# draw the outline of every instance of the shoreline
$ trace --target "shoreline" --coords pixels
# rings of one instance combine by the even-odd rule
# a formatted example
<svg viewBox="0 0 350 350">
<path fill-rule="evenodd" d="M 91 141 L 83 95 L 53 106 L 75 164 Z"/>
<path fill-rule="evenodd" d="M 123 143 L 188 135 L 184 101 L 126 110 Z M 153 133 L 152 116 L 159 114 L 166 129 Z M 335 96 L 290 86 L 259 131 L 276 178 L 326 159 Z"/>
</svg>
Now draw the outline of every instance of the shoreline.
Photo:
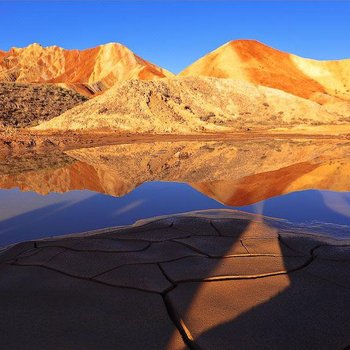
<svg viewBox="0 0 350 350">
<path fill-rule="evenodd" d="M 226 209 L 209 209 L 197 210 L 186 212 L 182 212 L 175 214 L 167 214 L 154 216 L 136 220 L 134 223 L 130 224 L 107 227 L 84 231 L 73 232 L 61 235 L 48 235 L 42 238 L 34 239 L 12 243 L 5 246 L 0 246 L 0 254 L 5 251 L 19 244 L 34 243 L 38 241 L 69 239 L 82 238 L 91 236 L 108 234 L 112 232 L 117 232 L 130 229 L 136 229 L 165 220 L 169 220 L 185 218 L 200 219 L 238 219 L 243 218 L 258 222 L 271 222 L 284 229 L 288 227 L 287 232 L 290 234 L 295 234 L 304 238 L 312 238 L 316 240 L 321 240 L 332 241 L 336 243 L 348 242 L 350 245 L 350 226 L 323 222 L 310 223 L 308 224 L 290 222 L 286 219 L 260 214 L 250 212 L 237 209 Z M 344 232 L 349 235 L 342 238 L 338 235 L 332 236 L 332 228 L 343 228 Z M 322 227 L 327 230 L 322 232 Z"/>
<path fill-rule="evenodd" d="M 159 141 L 167 141 L 171 142 L 182 141 L 238 141 L 282 139 L 299 139 L 322 140 L 350 140 L 350 127 L 349 132 L 346 128 L 343 133 L 311 133 L 307 130 L 297 132 L 290 130 L 276 132 L 266 131 L 255 131 L 224 133 L 184 134 L 148 134 L 124 133 L 109 131 L 78 131 L 56 132 L 34 132 L 26 130 L 21 130 L 17 131 L 12 134 L 0 133 L 0 151 L 4 152 L 13 150 L 34 149 L 49 149 L 56 148 L 64 150 L 69 150 L 79 148 L 118 144 L 143 143 L 149 143 Z"/>
</svg>

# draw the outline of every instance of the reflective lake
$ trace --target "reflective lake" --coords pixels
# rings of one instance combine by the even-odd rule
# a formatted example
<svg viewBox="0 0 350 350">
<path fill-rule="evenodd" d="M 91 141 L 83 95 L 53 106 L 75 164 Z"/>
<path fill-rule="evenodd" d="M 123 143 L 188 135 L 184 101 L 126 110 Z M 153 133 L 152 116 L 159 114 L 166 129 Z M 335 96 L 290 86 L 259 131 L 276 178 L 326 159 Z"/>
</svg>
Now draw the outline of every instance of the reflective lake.
<svg viewBox="0 0 350 350">
<path fill-rule="evenodd" d="M 204 209 L 231 208 L 282 218 L 297 224 L 330 223 L 343 226 L 341 236 L 350 231 L 350 194 L 350 143 L 344 140 L 310 140 L 306 139 L 280 140 L 192 142 L 188 141 L 122 144 L 43 153 L 9 154 L 3 156 L 0 162 L 0 246 L 24 240 L 128 224 L 144 218 Z M 335 229 L 333 235 L 341 235 Z"/>
</svg>

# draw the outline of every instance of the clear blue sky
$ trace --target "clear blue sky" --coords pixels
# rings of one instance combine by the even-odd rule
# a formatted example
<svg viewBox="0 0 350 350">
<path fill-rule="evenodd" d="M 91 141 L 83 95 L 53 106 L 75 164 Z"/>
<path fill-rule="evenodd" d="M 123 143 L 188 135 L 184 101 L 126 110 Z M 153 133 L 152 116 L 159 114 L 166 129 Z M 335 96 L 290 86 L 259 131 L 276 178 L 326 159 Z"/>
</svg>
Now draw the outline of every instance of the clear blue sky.
<svg viewBox="0 0 350 350">
<path fill-rule="evenodd" d="M 109 42 L 119 42 L 127 46 L 141 56 L 176 73 L 203 55 L 230 40 L 237 39 L 256 39 L 281 50 L 316 59 L 329 59 L 350 58 L 350 2 L 346 1 L 268 1 L 241 1 L 165 1 L 146 1 L 60 1 L 16 1 L 0 2 L 0 49 L 7 50 L 13 46 L 22 47 L 34 42 L 44 45 L 57 45 L 70 49 L 75 48 L 82 49 Z"/>
</svg>

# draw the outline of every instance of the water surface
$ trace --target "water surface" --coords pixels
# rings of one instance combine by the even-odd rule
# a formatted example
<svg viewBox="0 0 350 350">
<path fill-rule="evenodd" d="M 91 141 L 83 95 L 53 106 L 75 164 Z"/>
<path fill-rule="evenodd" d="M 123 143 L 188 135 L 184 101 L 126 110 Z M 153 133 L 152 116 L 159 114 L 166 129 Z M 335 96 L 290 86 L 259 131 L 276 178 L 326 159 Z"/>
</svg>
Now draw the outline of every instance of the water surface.
<svg viewBox="0 0 350 350">
<path fill-rule="evenodd" d="M 106 146 L 78 149 L 64 152 L 34 153 L 19 156 L 11 155 L 4 157 L 1 162 L 0 191 L 0 246 L 24 240 L 90 230 L 112 226 L 131 224 L 140 219 L 203 209 L 232 208 L 285 219 L 294 223 L 312 224 L 316 222 L 350 226 L 350 150 L 348 142 L 333 140 L 257 140 L 253 141 L 167 142 L 143 143 Z"/>
</svg>

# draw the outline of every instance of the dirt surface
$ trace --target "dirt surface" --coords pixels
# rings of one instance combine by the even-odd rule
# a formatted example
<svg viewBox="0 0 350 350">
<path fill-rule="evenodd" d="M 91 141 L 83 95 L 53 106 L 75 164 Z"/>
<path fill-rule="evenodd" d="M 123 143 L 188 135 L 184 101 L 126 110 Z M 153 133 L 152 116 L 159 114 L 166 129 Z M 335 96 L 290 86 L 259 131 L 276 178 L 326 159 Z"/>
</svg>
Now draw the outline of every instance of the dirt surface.
<svg viewBox="0 0 350 350">
<path fill-rule="evenodd" d="M 0 126 L 5 127 L 14 127 L 19 128 L 37 125 L 44 121 L 47 121 L 63 113 L 69 109 L 88 100 L 88 98 L 73 91 L 49 84 L 32 84 L 10 83 L 0 83 Z"/>
<path fill-rule="evenodd" d="M 350 269 L 350 247 L 349 232 L 343 227 L 344 239 L 335 239 L 328 236 L 334 225 L 318 225 L 312 228 L 296 227 L 283 220 L 230 210 L 209 210 L 155 218 L 138 222 L 133 226 L 118 227 L 55 238 L 23 242 L 0 251 L 0 308 L 1 343 L 5 349 L 98 349 L 163 350 L 210 349 L 285 350 L 306 349 L 315 350 L 346 349 L 350 343 Z"/>
<path fill-rule="evenodd" d="M 287 133 L 270 133 L 263 130 L 257 131 L 249 131 L 238 133 L 212 133 L 181 135 L 175 134 L 171 135 L 167 134 L 138 134 L 114 132 L 109 131 L 89 132 L 77 132 L 73 131 L 59 132 L 40 132 L 23 129 L 17 131 L 12 129 L 10 134 L 4 131 L 0 131 L 0 154 L 4 154 L 16 152 L 20 154 L 30 150 L 34 150 L 42 152 L 55 149 L 64 150 L 68 150 L 86 147 L 92 147 L 117 144 L 125 144 L 141 142 L 174 141 L 178 141 L 182 140 L 186 141 L 233 140 L 238 140 L 277 139 L 275 138 L 288 139 L 296 138 L 305 139 L 321 139 L 326 140 L 330 139 L 337 140 L 350 140 L 350 128 L 348 133 L 340 135 L 323 133 L 313 134 L 312 132 L 296 133 L 289 132 Z"/>
</svg>

